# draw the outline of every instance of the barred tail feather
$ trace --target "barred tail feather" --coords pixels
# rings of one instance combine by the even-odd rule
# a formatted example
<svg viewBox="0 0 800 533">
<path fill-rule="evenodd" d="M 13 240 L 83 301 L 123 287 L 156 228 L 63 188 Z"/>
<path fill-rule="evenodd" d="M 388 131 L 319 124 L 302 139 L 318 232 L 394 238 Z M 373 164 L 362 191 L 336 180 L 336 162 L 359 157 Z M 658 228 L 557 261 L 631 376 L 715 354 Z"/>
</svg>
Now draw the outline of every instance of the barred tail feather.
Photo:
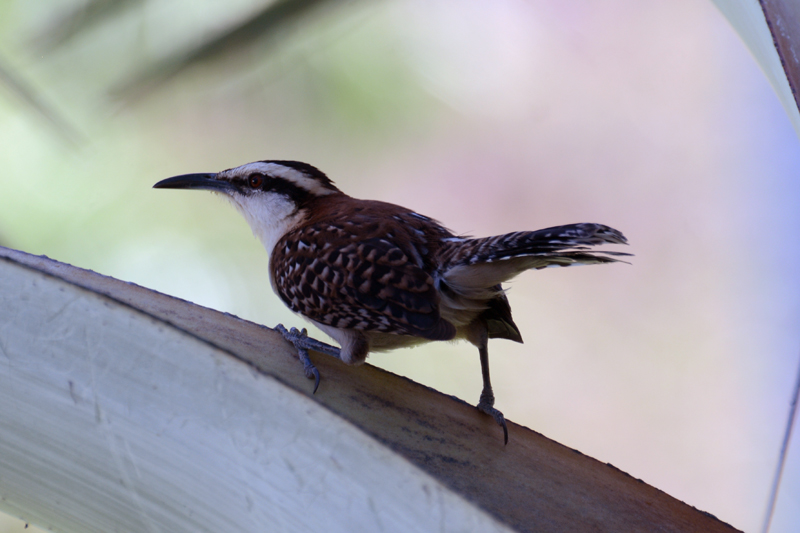
<svg viewBox="0 0 800 533">
<path fill-rule="evenodd" d="M 621 232 L 605 225 L 589 223 L 580 223 L 548 228 L 535 231 L 526 231 L 472 240 L 473 245 L 464 247 L 458 263 L 474 264 L 499 261 L 523 256 L 549 258 L 559 264 L 610 262 L 617 261 L 612 256 L 629 256 L 627 253 L 601 250 L 585 253 L 590 247 L 605 244 L 627 244 L 627 240 Z"/>
<path fill-rule="evenodd" d="M 603 250 L 590 251 L 590 247 L 605 244 L 627 244 L 627 240 L 621 232 L 604 225 L 589 223 L 580 223 L 537 230 L 512 233 L 462 242 L 452 248 L 452 256 L 448 258 L 442 279 L 453 291 L 470 300 L 476 299 L 481 300 L 496 292 L 495 286 L 512 278 L 523 271 L 530 269 L 540 269 L 552 266 L 568 266 L 580 264 L 595 264 L 621 261 L 620 257 L 632 255 L 622 252 Z"/>
</svg>

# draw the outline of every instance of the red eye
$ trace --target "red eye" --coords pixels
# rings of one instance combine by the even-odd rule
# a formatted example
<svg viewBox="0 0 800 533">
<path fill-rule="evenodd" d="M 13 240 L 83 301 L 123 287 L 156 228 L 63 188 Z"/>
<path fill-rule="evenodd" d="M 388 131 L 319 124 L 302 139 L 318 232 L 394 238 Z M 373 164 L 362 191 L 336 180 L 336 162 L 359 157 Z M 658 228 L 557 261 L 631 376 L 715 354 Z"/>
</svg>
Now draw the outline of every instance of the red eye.
<svg viewBox="0 0 800 533">
<path fill-rule="evenodd" d="M 264 181 L 264 176 L 261 174 L 255 173 L 248 176 L 248 183 L 251 188 L 256 189 L 260 188 Z"/>
</svg>

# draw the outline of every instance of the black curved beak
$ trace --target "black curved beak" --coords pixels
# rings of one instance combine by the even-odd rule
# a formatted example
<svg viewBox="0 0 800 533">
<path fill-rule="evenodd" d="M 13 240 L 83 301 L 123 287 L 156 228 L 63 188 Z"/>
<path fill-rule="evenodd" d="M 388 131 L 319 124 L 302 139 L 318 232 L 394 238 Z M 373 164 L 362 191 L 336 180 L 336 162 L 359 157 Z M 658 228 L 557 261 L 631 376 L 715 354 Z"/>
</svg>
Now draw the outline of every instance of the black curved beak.
<svg viewBox="0 0 800 533">
<path fill-rule="evenodd" d="M 196 189 L 227 193 L 236 190 L 236 187 L 228 181 L 216 178 L 217 174 L 200 173 L 190 174 L 181 175 L 165 179 L 155 184 L 152 188 L 179 189 Z"/>
</svg>

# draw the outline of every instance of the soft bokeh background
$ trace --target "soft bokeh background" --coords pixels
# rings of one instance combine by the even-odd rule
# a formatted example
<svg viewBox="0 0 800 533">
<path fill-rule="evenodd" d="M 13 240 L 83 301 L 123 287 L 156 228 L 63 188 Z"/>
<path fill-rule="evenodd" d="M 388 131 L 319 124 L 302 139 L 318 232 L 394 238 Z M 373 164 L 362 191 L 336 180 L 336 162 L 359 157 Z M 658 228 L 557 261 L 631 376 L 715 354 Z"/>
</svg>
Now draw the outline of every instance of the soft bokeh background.
<svg viewBox="0 0 800 533">
<path fill-rule="evenodd" d="M 484 235 L 583 221 L 601 222 L 624 230 L 636 255 L 631 264 L 548 270 L 521 275 L 508 292 L 526 344 L 495 341 L 490 345 L 497 404 L 508 418 L 622 470 L 747 532 L 760 527 L 778 454 L 800 352 L 800 145 L 774 93 L 739 39 L 710 1 L 552 0 L 328 2 L 308 15 L 280 24 L 271 36 L 191 67 L 159 84 L 140 74 L 263 9 L 265 1 L 157 0 L 120 2 L 72 37 L 63 18 L 84 3 L 77 0 L 0 1 L 0 67 L 27 88 L 0 82 L 0 244 L 98 271 L 264 324 L 300 324 L 271 293 L 267 278 L 267 256 L 236 212 L 212 194 L 150 189 L 155 181 L 180 173 L 220 170 L 258 159 L 299 159 L 322 168 L 349 194 L 399 203 L 441 220 L 456 232 Z M 373 356 L 370 362 L 474 403 L 480 392 L 479 361 L 473 346 L 444 344 Z M 795 439 L 788 458 L 772 532 L 796 531 L 800 522 L 800 439 Z M 35 95 L 42 115 L 20 94 Z"/>
</svg>

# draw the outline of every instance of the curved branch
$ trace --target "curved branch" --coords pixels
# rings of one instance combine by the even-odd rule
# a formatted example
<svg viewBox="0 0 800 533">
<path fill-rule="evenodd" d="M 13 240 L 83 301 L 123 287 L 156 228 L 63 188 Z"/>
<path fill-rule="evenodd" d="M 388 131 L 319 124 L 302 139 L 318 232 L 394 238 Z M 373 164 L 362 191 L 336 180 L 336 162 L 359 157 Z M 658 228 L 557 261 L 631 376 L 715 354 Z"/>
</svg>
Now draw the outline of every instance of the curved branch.
<svg viewBox="0 0 800 533">
<path fill-rule="evenodd" d="M 314 397 L 290 346 L 273 330 L 137 286 L 44 258 L 0 248 L 0 509 L 60 531 L 158 530 L 225 531 L 307 530 L 476 531 L 686 531 L 729 532 L 735 529 L 610 466 L 563 446 L 519 425 L 509 423 L 510 443 L 504 447 L 494 421 L 466 403 L 372 366 L 350 367 L 324 355 L 314 358 L 325 379 Z"/>
</svg>

